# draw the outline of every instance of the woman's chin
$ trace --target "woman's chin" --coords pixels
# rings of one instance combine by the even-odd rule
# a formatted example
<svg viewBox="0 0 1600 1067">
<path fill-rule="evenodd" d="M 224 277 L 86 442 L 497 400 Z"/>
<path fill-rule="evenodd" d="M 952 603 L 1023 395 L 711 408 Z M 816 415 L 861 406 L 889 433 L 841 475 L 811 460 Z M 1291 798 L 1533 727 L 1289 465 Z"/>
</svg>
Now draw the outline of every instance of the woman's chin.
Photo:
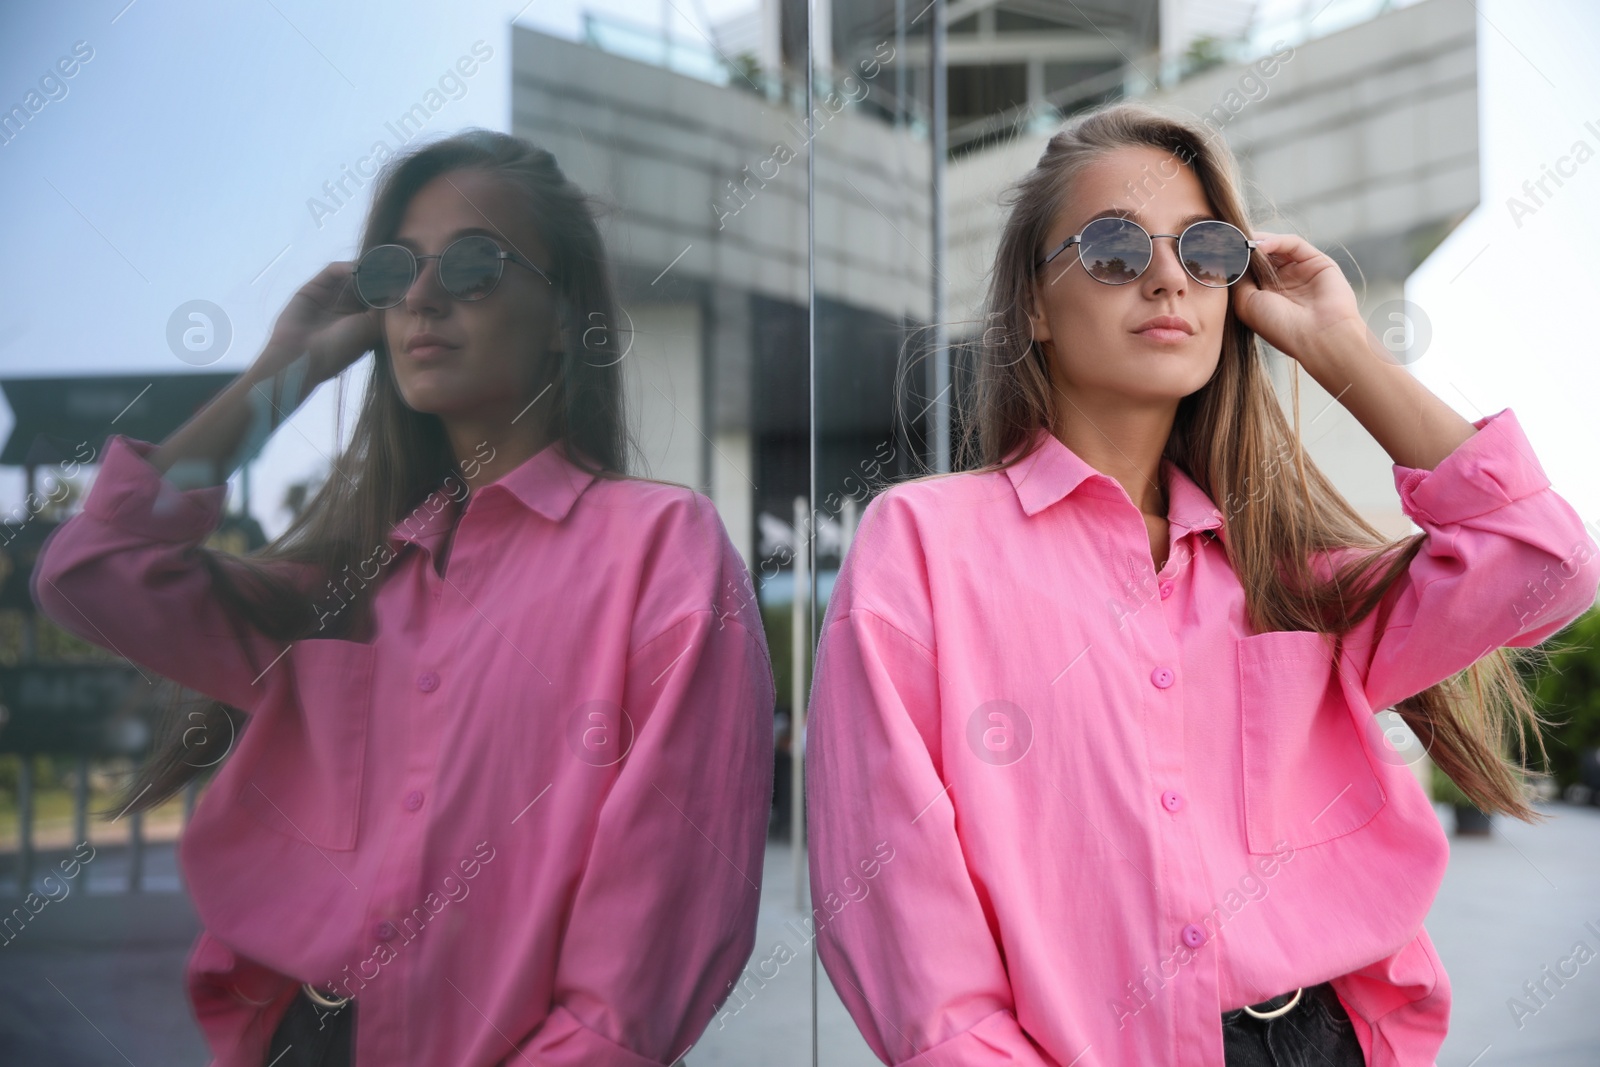
<svg viewBox="0 0 1600 1067">
<path fill-rule="evenodd" d="M 1209 381 L 1217 369 L 1220 353 L 1207 353 L 1194 347 L 1182 348 L 1175 346 L 1147 346 L 1127 354 L 1129 368 L 1138 368 L 1138 372 L 1130 377 L 1129 384 L 1143 391 L 1152 391 L 1179 397 L 1188 395 Z"/>
<path fill-rule="evenodd" d="M 414 411 L 444 417 L 458 415 L 471 407 L 463 398 L 451 391 L 429 386 L 420 386 L 413 384 L 411 388 L 401 390 L 402 400 Z"/>
</svg>

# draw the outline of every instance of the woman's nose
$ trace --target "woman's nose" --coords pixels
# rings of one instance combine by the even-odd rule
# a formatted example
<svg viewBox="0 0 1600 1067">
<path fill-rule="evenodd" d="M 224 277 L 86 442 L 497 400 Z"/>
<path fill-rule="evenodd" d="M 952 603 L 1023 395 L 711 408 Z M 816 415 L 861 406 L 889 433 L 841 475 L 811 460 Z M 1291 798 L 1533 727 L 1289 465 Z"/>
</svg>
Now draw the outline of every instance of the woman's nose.
<svg viewBox="0 0 1600 1067">
<path fill-rule="evenodd" d="M 1184 289 L 1189 277 L 1181 262 L 1177 237 L 1152 236 L 1152 260 L 1143 278 L 1148 284 L 1161 288 Z"/>
<path fill-rule="evenodd" d="M 417 274 L 405 295 L 405 303 L 408 310 L 441 309 L 450 298 L 438 278 L 438 258 L 419 259 Z"/>
</svg>

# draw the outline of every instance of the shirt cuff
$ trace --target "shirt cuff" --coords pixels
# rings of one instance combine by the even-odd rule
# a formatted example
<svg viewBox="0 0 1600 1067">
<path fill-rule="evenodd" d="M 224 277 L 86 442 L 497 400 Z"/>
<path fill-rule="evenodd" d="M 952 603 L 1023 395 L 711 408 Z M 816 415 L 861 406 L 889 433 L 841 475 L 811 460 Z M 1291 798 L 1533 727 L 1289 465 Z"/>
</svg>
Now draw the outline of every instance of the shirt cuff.
<svg viewBox="0 0 1600 1067">
<path fill-rule="evenodd" d="M 1491 512 L 1548 487 L 1550 482 L 1512 410 L 1508 408 L 1472 422 L 1477 432 L 1460 444 L 1432 470 L 1393 464 L 1394 479 L 1404 512 L 1421 524 L 1436 526 L 1455 524 Z"/>
<path fill-rule="evenodd" d="M 662 1067 L 662 1063 L 647 1058 L 618 1044 L 587 1026 L 562 1004 L 556 1004 L 533 1037 L 518 1045 L 517 1053 L 534 1052 L 537 1064 L 555 1067 Z M 527 1057 L 514 1055 L 505 1062 L 512 1065 Z"/>
<path fill-rule="evenodd" d="M 1043 1067 L 1048 1061 L 1022 1029 L 1013 1011 L 1009 1009 L 1001 1009 L 992 1013 L 967 1030 L 954 1036 L 902 1063 L 901 1067 L 998 1067 L 1005 1064 L 1014 1067 Z"/>
<path fill-rule="evenodd" d="M 83 511 L 95 519 L 153 541 L 200 543 L 218 527 L 226 497 L 226 484 L 183 490 L 172 484 L 145 458 L 157 445 L 115 433 L 107 439 L 102 465 L 84 502 Z"/>
</svg>

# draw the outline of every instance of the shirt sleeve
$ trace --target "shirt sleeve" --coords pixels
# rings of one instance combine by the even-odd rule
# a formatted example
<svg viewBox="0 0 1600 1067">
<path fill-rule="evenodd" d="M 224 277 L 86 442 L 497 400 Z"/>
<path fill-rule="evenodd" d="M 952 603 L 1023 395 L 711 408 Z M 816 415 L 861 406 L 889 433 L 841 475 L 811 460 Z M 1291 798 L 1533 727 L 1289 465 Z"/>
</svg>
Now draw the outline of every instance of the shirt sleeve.
<svg viewBox="0 0 1600 1067">
<path fill-rule="evenodd" d="M 1333 979 L 1331 983 L 1351 1018 L 1369 1067 L 1404 1067 L 1434 1063 L 1448 1029 L 1452 990 L 1446 972 L 1425 929 L 1419 927 L 1416 937 L 1397 952 L 1353 972 Z"/>
<path fill-rule="evenodd" d="M 630 659 L 624 707 L 637 735 L 601 808 L 557 963 L 554 1008 L 504 1063 L 533 1062 L 545 1067 L 646 1067 L 673 1063 L 700 1037 L 750 958 L 754 945 L 773 778 L 773 679 L 758 615 L 751 604 L 733 616 L 709 609 L 696 611 L 638 649 Z"/>
<path fill-rule="evenodd" d="M 157 446 L 121 435 L 109 437 L 103 461 L 81 511 L 52 532 L 41 549 L 32 578 L 32 596 L 40 611 L 68 631 L 179 684 L 248 712 L 256 706 L 266 686 L 253 684 L 286 647 L 257 630 L 223 601 L 195 550 L 220 525 L 226 485 L 179 491 L 144 458 Z"/>
<path fill-rule="evenodd" d="M 817 952 L 837 992 L 871 1049 L 885 1063 L 929 1067 L 1044 1066 L 1050 1063 L 1021 1027 L 999 948 L 983 910 L 955 828 L 955 809 L 939 770 L 939 696 L 935 652 L 861 604 L 863 590 L 854 578 L 896 572 L 891 585 L 869 595 L 869 603 L 904 604 L 916 595 L 920 554 L 879 497 L 870 508 L 832 595 L 819 649 L 807 731 L 806 785 L 810 880 Z"/>
<path fill-rule="evenodd" d="M 1370 706 L 1379 711 L 1450 677 L 1501 646 L 1536 646 L 1593 606 L 1600 583 L 1600 553 L 1577 512 L 1553 489 L 1513 411 L 1507 408 L 1472 423 L 1477 431 L 1431 470 L 1394 465 L 1394 479 L 1403 509 L 1428 535 L 1406 572 L 1388 591 L 1382 604 L 1346 637 L 1345 648 L 1362 673 Z"/>
</svg>

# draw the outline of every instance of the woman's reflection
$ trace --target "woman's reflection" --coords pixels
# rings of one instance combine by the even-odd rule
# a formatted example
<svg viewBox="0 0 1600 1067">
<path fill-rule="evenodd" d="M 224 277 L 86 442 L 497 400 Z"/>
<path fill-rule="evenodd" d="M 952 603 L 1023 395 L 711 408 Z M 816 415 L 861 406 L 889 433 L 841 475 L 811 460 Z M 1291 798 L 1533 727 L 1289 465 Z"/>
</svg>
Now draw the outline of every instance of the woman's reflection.
<svg viewBox="0 0 1600 1067">
<path fill-rule="evenodd" d="M 753 948 L 771 785 L 773 679 L 749 575 L 708 499 L 681 486 L 630 476 L 615 309 L 601 238 L 586 200 L 548 153 L 504 134 L 470 130 L 395 159 L 380 178 L 356 263 L 332 263 L 293 296 L 254 365 L 161 445 L 113 435 L 84 510 L 54 534 L 39 560 L 34 598 L 61 625 L 208 699 L 198 706 L 173 703 L 165 739 L 123 799 L 148 809 L 212 766 L 218 767 L 180 846 L 183 871 L 204 928 L 189 961 L 188 992 L 217 1064 L 670 1064 L 698 1038 Z M 352 439 L 316 495 L 281 537 L 249 560 L 201 546 L 222 518 L 226 478 L 314 389 L 371 350 L 376 355 Z"/>
</svg>

